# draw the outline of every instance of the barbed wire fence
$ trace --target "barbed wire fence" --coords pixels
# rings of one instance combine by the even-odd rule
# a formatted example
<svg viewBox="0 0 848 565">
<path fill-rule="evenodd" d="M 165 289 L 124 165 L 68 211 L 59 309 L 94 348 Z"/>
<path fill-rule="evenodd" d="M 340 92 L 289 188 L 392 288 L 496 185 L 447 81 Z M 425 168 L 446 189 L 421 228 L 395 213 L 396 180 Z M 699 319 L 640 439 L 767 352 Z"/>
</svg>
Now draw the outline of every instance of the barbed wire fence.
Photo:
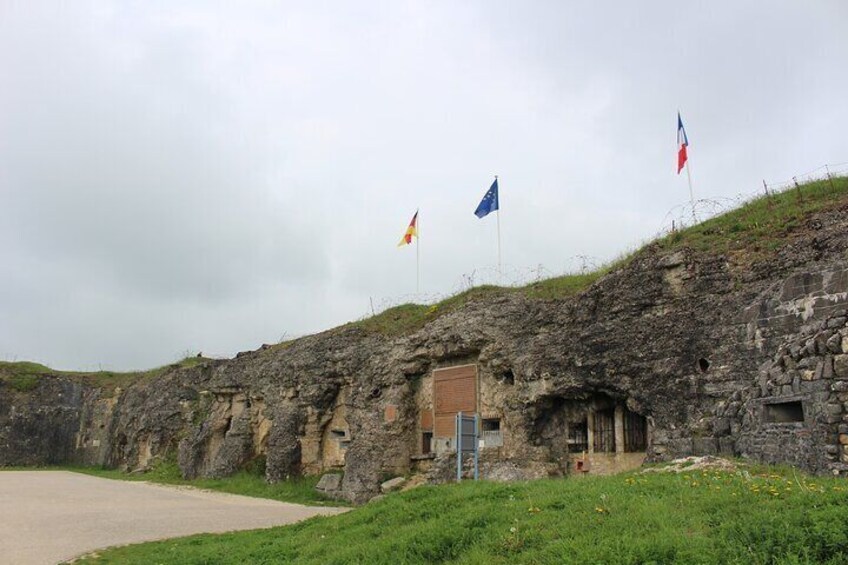
<svg viewBox="0 0 848 565">
<path fill-rule="evenodd" d="M 487 285 L 514 287 L 524 286 L 550 278 L 568 275 L 586 274 L 597 270 L 607 263 L 601 258 L 584 254 L 578 254 L 566 258 L 561 265 L 553 269 L 541 264 L 527 267 L 504 266 L 500 271 L 495 267 L 478 267 L 468 273 L 463 273 L 448 292 L 409 294 L 378 298 L 371 297 L 369 309 L 359 320 L 365 319 L 397 306 L 409 303 L 431 305 L 476 287 Z M 731 197 L 702 198 L 692 202 L 683 203 L 675 206 L 666 213 L 658 230 L 641 244 L 662 238 L 669 234 L 694 225 L 693 217 L 700 223 L 744 205 L 764 196 L 770 196 L 797 189 L 801 195 L 801 185 L 815 181 L 832 181 L 836 178 L 848 177 L 848 162 L 835 164 L 827 164 L 787 180 L 767 182 L 764 178 L 761 186 L 756 190 Z"/>
<path fill-rule="evenodd" d="M 832 183 L 835 178 L 848 176 L 848 162 L 836 164 L 827 164 L 787 180 L 767 182 L 764 178 L 761 186 L 757 190 L 745 193 L 740 193 L 733 197 L 704 198 L 695 201 L 694 205 L 690 202 L 683 203 L 674 207 L 666 214 L 660 227 L 656 233 L 654 239 L 662 237 L 676 230 L 684 229 L 693 225 L 693 216 L 700 223 L 739 207 L 765 196 L 772 196 L 795 189 L 802 196 L 801 186 L 807 183 L 817 181 L 828 181 Z"/>
</svg>

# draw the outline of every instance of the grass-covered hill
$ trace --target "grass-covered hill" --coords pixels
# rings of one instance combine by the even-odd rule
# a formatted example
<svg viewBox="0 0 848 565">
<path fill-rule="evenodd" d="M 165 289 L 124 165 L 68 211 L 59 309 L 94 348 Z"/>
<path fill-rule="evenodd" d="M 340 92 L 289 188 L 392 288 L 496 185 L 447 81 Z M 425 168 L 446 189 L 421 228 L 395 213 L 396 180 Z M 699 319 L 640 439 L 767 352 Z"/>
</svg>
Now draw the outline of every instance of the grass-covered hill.
<svg viewBox="0 0 848 565">
<path fill-rule="evenodd" d="M 186 357 L 178 362 L 145 371 L 120 372 L 110 371 L 83 372 L 75 371 L 59 371 L 38 363 L 23 361 L 0 361 L 0 381 L 4 382 L 19 392 L 26 392 L 36 387 L 39 378 L 45 375 L 53 375 L 67 377 L 82 381 L 96 386 L 107 387 L 125 386 L 139 379 L 150 378 L 161 375 L 168 371 L 181 368 L 191 367 L 208 360 L 201 357 Z"/>
<path fill-rule="evenodd" d="M 401 335 L 419 329 L 429 322 L 462 306 L 471 300 L 486 300 L 499 295 L 518 293 L 532 299 L 548 300 L 563 299 L 580 293 L 604 275 L 627 264 L 640 256 L 650 246 L 657 246 L 666 251 L 687 248 L 700 252 L 729 256 L 734 267 L 743 269 L 758 261 L 765 260 L 794 238 L 802 236 L 813 227 L 807 222 L 814 214 L 840 208 L 848 208 L 848 177 L 837 177 L 830 180 L 810 182 L 792 190 L 753 199 L 730 211 L 690 227 L 675 231 L 633 252 L 628 253 L 592 272 L 555 277 L 520 287 L 481 286 L 469 290 L 432 305 L 404 304 L 389 309 L 377 315 L 354 323 L 367 330 L 389 336 Z"/>
<path fill-rule="evenodd" d="M 418 488 L 381 499 L 343 515 L 313 519 L 293 526 L 220 535 L 202 535 L 106 550 L 88 558 L 84 562 L 126 564 L 246 564 L 294 563 L 303 564 L 408 564 L 463 563 L 471 564 L 652 563 L 719 564 L 848 563 L 848 486 L 843 479 L 805 477 L 787 469 L 747 469 L 734 470 L 695 469 L 678 473 L 632 473 L 614 476 L 547 480 L 507 484 L 478 482 Z"/>
</svg>

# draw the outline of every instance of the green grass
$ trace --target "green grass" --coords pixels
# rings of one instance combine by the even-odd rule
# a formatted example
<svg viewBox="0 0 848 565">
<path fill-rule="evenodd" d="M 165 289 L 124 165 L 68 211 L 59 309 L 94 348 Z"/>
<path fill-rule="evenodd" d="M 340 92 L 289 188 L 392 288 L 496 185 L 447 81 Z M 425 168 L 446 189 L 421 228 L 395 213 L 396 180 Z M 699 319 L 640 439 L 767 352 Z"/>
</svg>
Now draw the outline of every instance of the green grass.
<svg viewBox="0 0 848 565">
<path fill-rule="evenodd" d="M 549 563 L 845 563 L 848 559 L 848 487 L 844 479 L 798 477 L 790 470 L 774 469 L 761 476 L 719 472 L 636 474 L 502 484 L 482 482 L 419 488 L 379 500 L 340 516 L 313 519 L 293 526 L 220 535 L 202 535 L 107 550 L 87 561 L 98 563 L 167 563 L 172 564 L 273 563 L 335 564 L 350 563 L 387 564 L 472 563 L 476 564 Z"/>
<path fill-rule="evenodd" d="M 152 378 L 173 370 L 191 367 L 204 363 L 210 359 L 191 356 L 171 364 L 144 371 L 117 372 L 113 371 L 80 372 L 55 370 L 41 364 L 25 361 L 16 362 L 0 361 L 0 379 L 16 390 L 23 392 L 30 391 L 37 387 L 40 377 L 46 375 L 54 375 L 67 377 L 83 381 L 93 385 L 107 388 L 124 387 L 140 379 Z"/>
<path fill-rule="evenodd" d="M 473 301 L 485 300 L 500 295 L 508 293 L 512 289 L 490 285 L 482 285 L 457 294 L 432 305 L 405 304 L 390 308 L 376 315 L 348 325 L 355 327 L 359 327 L 371 332 L 392 337 L 406 334 L 421 328 L 428 323 Z"/>
<path fill-rule="evenodd" d="M 844 202 L 848 185 L 848 177 L 839 177 L 829 181 L 816 181 L 802 185 L 798 191 L 794 189 L 770 196 L 762 196 L 724 214 L 662 238 L 659 243 L 666 248 L 690 247 L 697 250 L 717 254 L 730 254 L 743 264 L 760 259 L 772 253 L 784 243 L 787 235 L 805 228 L 805 221 L 809 215 Z"/>
<path fill-rule="evenodd" d="M 10 387 L 20 392 L 26 392 L 35 388 L 38 384 L 39 376 L 50 372 L 49 368 L 43 365 L 31 362 L 10 362 L 0 361 L 0 379 L 9 384 Z"/>
</svg>

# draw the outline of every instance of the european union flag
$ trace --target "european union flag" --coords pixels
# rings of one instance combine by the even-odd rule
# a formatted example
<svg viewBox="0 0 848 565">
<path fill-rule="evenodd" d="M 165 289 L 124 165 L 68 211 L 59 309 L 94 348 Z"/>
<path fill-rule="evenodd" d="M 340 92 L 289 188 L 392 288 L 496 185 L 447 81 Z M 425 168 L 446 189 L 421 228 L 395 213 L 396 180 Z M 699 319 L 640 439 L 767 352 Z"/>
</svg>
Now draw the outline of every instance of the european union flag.
<svg viewBox="0 0 848 565">
<path fill-rule="evenodd" d="M 498 194 L 498 182 L 496 178 L 490 188 L 486 193 L 474 213 L 479 218 L 481 219 L 490 213 L 499 209 Z"/>
</svg>

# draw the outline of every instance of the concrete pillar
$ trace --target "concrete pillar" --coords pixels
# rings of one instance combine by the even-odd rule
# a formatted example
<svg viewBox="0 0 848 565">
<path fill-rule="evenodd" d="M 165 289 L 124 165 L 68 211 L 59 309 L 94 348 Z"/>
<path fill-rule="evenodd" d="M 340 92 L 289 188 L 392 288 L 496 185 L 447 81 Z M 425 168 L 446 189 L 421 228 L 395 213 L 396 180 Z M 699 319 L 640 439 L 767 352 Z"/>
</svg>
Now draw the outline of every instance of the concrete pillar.
<svg viewBox="0 0 848 565">
<path fill-rule="evenodd" d="M 587 453 L 594 453 L 594 411 L 590 409 L 587 412 Z"/>
<path fill-rule="evenodd" d="M 616 453 L 623 453 L 625 449 L 624 418 L 624 408 L 620 405 L 615 406 L 614 419 L 615 447 Z"/>
</svg>

